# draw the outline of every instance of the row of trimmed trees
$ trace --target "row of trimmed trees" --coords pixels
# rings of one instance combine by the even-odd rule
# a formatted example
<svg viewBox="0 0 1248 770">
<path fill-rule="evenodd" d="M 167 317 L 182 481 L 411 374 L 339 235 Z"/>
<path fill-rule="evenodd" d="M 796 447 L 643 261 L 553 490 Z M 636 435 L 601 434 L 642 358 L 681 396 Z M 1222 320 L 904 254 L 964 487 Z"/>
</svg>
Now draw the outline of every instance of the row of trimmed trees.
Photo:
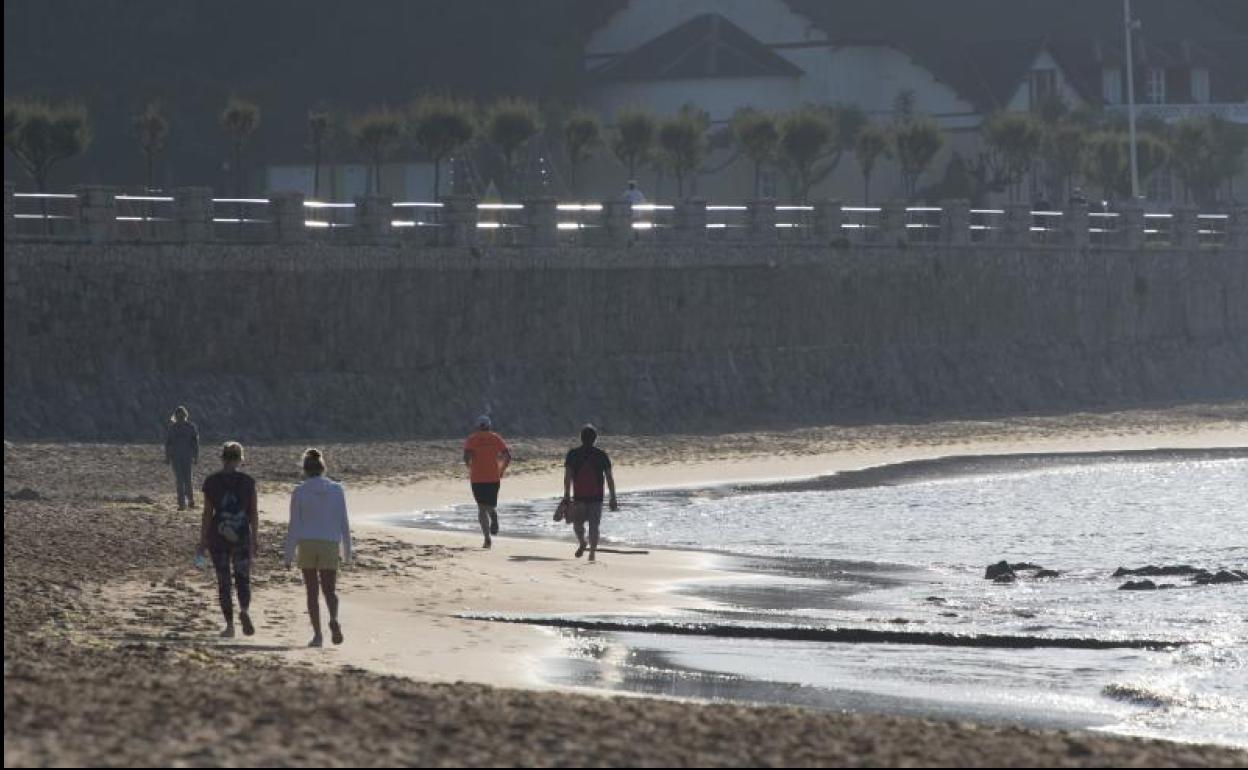
<svg viewBox="0 0 1248 770">
<path fill-rule="evenodd" d="M 726 128 L 713 129 L 707 113 L 689 106 L 664 119 L 636 106 L 618 111 L 612 127 L 605 127 L 595 113 L 586 110 L 544 111 L 528 100 L 508 97 L 482 107 L 464 99 L 441 95 L 425 95 L 403 109 L 379 107 L 351 117 L 313 108 L 307 115 L 307 145 L 313 160 L 313 195 L 320 197 L 322 170 L 329 157 L 356 151 L 369 163 L 369 188 L 380 193 L 382 165 L 400 149 L 418 149 L 435 167 L 431 194 L 441 195 L 443 163 L 461 154 L 487 170 L 505 195 L 534 193 L 529 150 L 540 146 L 547 162 L 565 169 L 564 189 L 577 195 L 582 168 L 604 150 L 614 156 L 632 179 L 644 168 L 672 176 L 680 198 L 693 189 L 696 176 L 721 170 L 743 158 L 753 166 L 753 197 L 761 195 L 764 172 L 775 171 L 786 177 L 793 200 L 807 201 L 813 188 L 836 171 L 846 155 L 852 155 L 862 176 L 864 200 L 870 202 L 872 182 L 884 161 L 893 162 L 904 195 L 910 199 L 964 197 L 976 202 L 1016 189 L 1031 178 L 1049 199 L 1064 200 L 1085 183 L 1108 200 L 1129 196 L 1129 145 L 1122 119 L 1090 111 L 1071 111 L 1056 101 L 1032 113 L 991 114 L 982 125 L 979 147 L 968 156 L 954 152 L 942 180 L 921 190 L 918 182 L 942 150 L 945 138 L 935 122 L 915 109 L 912 93 L 899 94 L 890 121 L 874 122 L 856 107 L 807 105 L 781 115 L 748 108 L 737 112 Z M 1143 119 L 1136 141 L 1141 183 L 1165 168 L 1180 180 L 1189 198 L 1207 204 L 1244 169 L 1248 158 L 1248 129 L 1212 118 L 1183 120 L 1171 126 Z M 87 109 L 76 103 L 56 104 L 34 100 L 5 100 L 5 146 L 42 192 L 55 165 L 86 150 L 92 138 Z M 236 195 L 245 192 L 245 148 L 261 122 L 261 109 L 254 102 L 232 97 L 219 115 L 219 123 L 229 142 Z M 153 102 L 133 117 L 133 133 L 144 160 L 147 186 L 152 187 L 155 161 L 166 146 L 170 125 L 159 105 Z"/>
</svg>

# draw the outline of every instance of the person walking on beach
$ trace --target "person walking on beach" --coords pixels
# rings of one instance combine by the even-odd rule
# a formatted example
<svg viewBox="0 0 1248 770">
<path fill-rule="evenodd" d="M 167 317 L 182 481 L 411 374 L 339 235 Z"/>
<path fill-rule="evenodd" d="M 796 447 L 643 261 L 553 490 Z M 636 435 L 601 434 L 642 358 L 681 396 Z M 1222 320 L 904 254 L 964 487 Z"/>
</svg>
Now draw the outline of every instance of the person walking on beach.
<svg viewBox="0 0 1248 770">
<path fill-rule="evenodd" d="M 255 633 L 249 613 L 251 595 L 250 570 L 258 546 L 258 513 L 255 479 L 238 470 L 244 459 L 243 446 L 236 442 L 227 442 L 222 450 L 223 469 L 205 479 L 202 489 L 204 502 L 199 553 L 208 552 L 216 573 L 220 607 L 226 622 L 221 637 L 231 638 L 235 636 L 231 577 L 237 588 L 240 621 L 243 633 L 248 636 Z"/>
<path fill-rule="evenodd" d="M 478 516 L 484 539 L 483 548 L 489 549 L 492 545 L 491 535 L 498 535 L 497 501 L 502 477 L 512 460 L 509 449 L 500 435 L 492 431 L 492 422 L 486 414 L 477 419 L 477 429 L 466 439 L 463 449 L 463 460 L 469 471 L 471 488 L 478 507 Z"/>
<path fill-rule="evenodd" d="M 178 406 L 171 417 L 165 439 L 165 460 L 174 471 L 179 511 L 195 506 L 192 479 L 192 466 L 198 463 L 199 455 L 199 436 L 195 424 L 189 421 L 189 410 L 184 406 Z"/>
<path fill-rule="evenodd" d="M 341 644 L 344 638 L 338 618 L 339 600 L 336 591 L 336 578 L 340 563 L 349 563 L 352 558 L 352 542 L 344 489 L 342 485 L 325 477 L 326 466 L 320 450 L 308 449 L 301 460 L 305 480 L 291 494 L 289 522 L 285 544 L 285 565 L 288 570 L 296 557 L 302 573 L 307 596 L 307 607 L 314 634 L 308 647 L 321 647 L 323 643 L 318 591 L 323 593 L 330 617 L 329 627 L 333 644 Z"/>
<path fill-rule="evenodd" d="M 574 557 L 579 558 L 583 556 L 588 545 L 589 552 L 588 561 L 595 562 L 599 540 L 604 494 L 604 479 L 609 492 L 609 506 L 611 511 L 618 511 L 618 506 L 611 462 L 607 453 L 595 446 L 598 434 L 594 426 L 588 424 L 581 429 L 581 446 L 570 450 L 565 457 L 564 491 L 563 500 L 571 503 L 572 522 L 579 545 Z M 586 537 L 586 524 L 588 524 L 588 543 Z"/>
</svg>

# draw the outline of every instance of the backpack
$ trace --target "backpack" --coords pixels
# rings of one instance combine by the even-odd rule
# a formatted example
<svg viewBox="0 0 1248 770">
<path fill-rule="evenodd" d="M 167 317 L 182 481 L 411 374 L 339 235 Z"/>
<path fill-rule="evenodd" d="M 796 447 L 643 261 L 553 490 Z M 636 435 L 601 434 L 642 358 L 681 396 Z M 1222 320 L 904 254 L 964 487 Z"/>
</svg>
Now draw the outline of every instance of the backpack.
<svg viewBox="0 0 1248 770">
<path fill-rule="evenodd" d="M 245 503 L 232 487 L 226 487 L 216 510 L 215 518 L 217 531 L 223 541 L 228 544 L 235 545 L 242 541 L 248 531 L 248 521 Z"/>
</svg>

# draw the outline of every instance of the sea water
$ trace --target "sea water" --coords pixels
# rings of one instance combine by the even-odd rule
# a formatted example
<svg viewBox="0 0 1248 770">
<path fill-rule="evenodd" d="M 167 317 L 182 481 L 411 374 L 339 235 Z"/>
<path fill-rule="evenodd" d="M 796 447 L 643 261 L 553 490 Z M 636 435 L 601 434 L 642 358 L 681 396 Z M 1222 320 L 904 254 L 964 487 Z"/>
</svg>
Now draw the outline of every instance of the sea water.
<svg viewBox="0 0 1248 770">
<path fill-rule="evenodd" d="M 719 610 L 690 616 L 715 623 L 772 624 L 1103 640 L 1157 640 L 1184 643 L 1172 650 L 984 649 L 923 645 L 839 644 L 669 636 L 641 633 L 568 635 L 584 664 L 572 668 L 574 683 L 646 691 L 1071 727 L 1092 727 L 1128 734 L 1248 746 L 1248 584 L 1196 587 L 1188 577 L 1151 577 L 1176 589 L 1138 592 L 1117 590 L 1128 578 L 1112 578 L 1115 568 L 1184 564 L 1207 569 L 1248 569 L 1248 451 L 1241 456 L 1102 456 L 1078 460 L 1039 457 L 941 468 L 939 472 L 879 476 L 879 483 L 850 489 L 812 485 L 660 491 L 623 496 L 621 512 L 604 514 L 604 544 L 704 549 L 733 555 L 742 572 L 734 585 L 688 589 L 722 601 Z M 567 538 L 567 526 L 551 521 L 554 499 L 507 505 L 500 508 L 506 532 Z M 1042 581 L 1023 571 L 1015 584 L 999 585 L 983 579 L 988 563 L 1029 561 L 1062 574 Z M 415 514 L 416 524 L 473 529 L 476 512 L 468 507 Z"/>
</svg>

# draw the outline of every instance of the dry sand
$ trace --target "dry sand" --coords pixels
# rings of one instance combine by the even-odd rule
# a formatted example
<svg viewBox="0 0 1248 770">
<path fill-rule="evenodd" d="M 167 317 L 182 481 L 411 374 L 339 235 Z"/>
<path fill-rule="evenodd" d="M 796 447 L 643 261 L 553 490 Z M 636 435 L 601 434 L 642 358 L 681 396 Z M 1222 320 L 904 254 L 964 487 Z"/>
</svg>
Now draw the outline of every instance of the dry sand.
<svg viewBox="0 0 1248 770">
<path fill-rule="evenodd" d="M 225 645 L 211 638 L 218 621 L 210 580 L 188 568 L 195 517 L 171 511 L 167 477 L 156 446 L 5 443 L 5 764 L 13 764 L 671 764 L 1218 765 L 1244 765 L 1248 754 L 1225 749 L 871 716 L 536 692 L 535 662 L 557 650 L 557 637 L 541 629 L 457 619 L 460 612 L 665 611 L 676 581 L 715 578 L 708 556 L 658 551 L 644 556 L 604 555 L 596 566 L 573 560 L 567 543 L 501 538 L 487 553 L 471 535 L 388 528 L 375 515 L 464 502 L 456 441 L 324 444 L 334 474 L 351 488 L 360 559 L 342 578 L 346 646 L 317 651 L 303 649 L 308 633 L 297 576 L 278 567 L 285 500 L 301 445 L 249 447 L 249 468 L 265 488 L 262 557 L 256 576 L 257 637 Z M 1248 403 L 1162 410 L 895 426 L 861 426 L 722 436 L 604 437 L 616 461 L 622 493 L 641 488 L 800 476 L 952 454 L 1248 445 Z M 513 440 L 518 460 L 503 490 L 510 499 L 555 495 L 559 489 L 560 439 Z M 606 735 L 585 736 L 584 725 L 610 725 Z M 477 682 L 521 690 L 438 683 Z"/>
</svg>

